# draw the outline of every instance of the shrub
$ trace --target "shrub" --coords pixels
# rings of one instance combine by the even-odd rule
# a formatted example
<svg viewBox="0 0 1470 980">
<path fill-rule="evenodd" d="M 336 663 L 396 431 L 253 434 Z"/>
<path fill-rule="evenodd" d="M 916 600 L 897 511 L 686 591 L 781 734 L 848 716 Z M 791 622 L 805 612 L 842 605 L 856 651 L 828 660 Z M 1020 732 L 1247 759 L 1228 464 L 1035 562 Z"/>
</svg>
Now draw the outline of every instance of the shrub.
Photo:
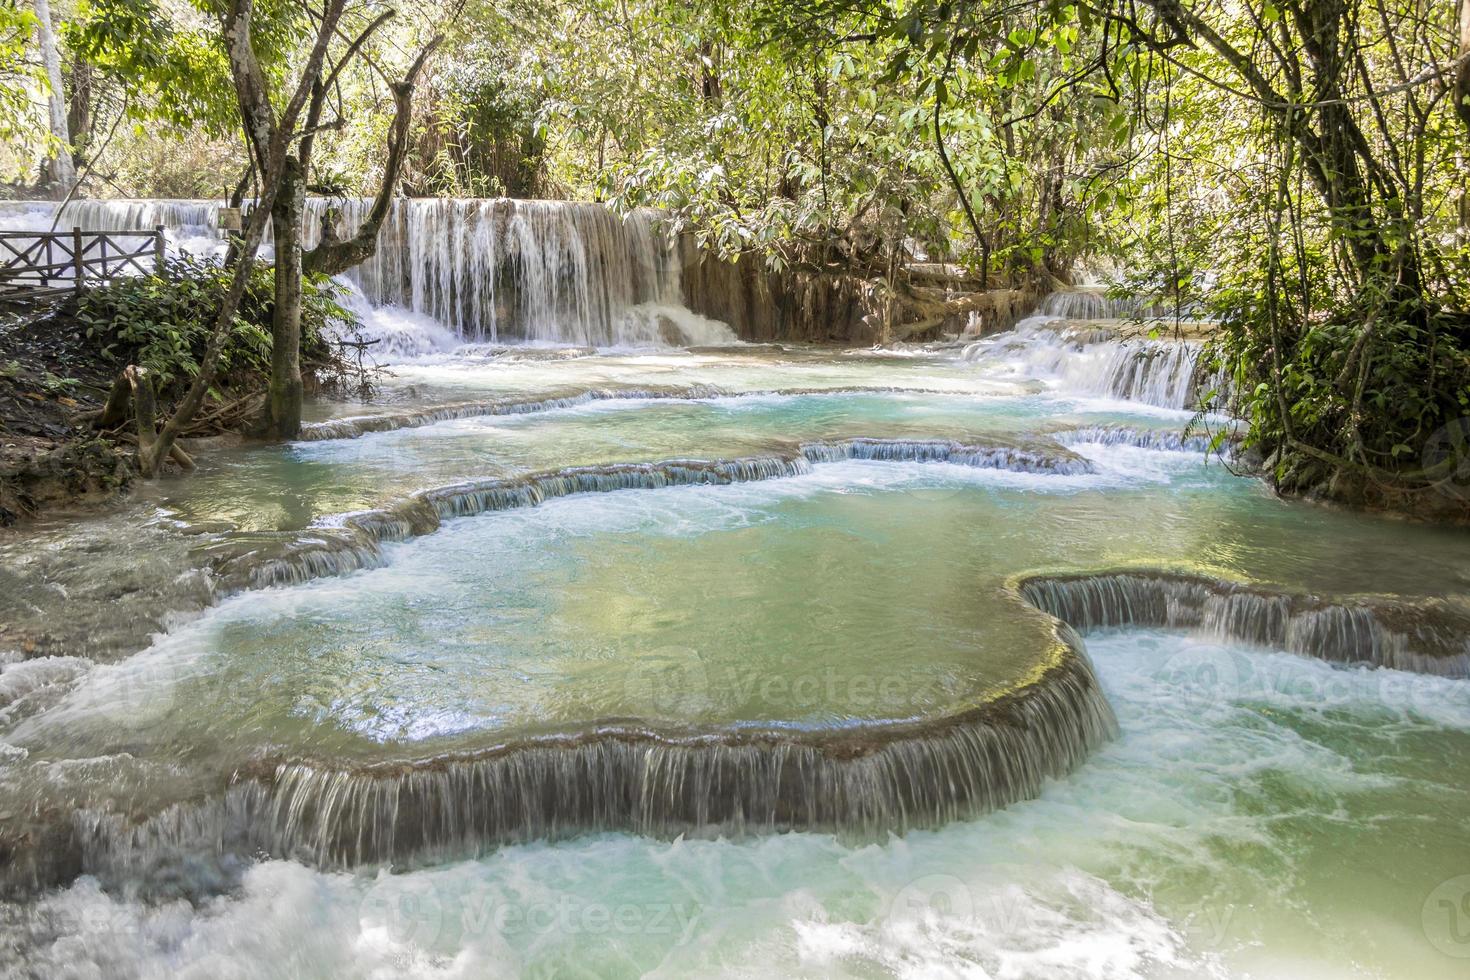
<svg viewBox="0 0 1470 980">
<path fill-rule="evenodd" d="M 216 263 L 186 255 L 168 259 L 161 274 L 124 278 L 83 293 L 75 300 L 74 319 L 84 328 L 87 337 L 101 344 L 103 356 L 121 363 L 135 363 L 150 370 L 163 397 L 195 377 L 218 309 L 219 298 L 228 285 L 228 272 Z M 273 272 L 269 266 L 259 266 L 253 271 L 221 360 L 220 383 L 221 387 L 262 387 L 269 373 L 273 308 Z M 322 334 L 332 322 L 352 325 L 356 319 L 337 302 L 334 285 L 324 277 L 303 283 L 302 358 L 306 369 L 331 365 L 337 356 Z"/>
</svg>

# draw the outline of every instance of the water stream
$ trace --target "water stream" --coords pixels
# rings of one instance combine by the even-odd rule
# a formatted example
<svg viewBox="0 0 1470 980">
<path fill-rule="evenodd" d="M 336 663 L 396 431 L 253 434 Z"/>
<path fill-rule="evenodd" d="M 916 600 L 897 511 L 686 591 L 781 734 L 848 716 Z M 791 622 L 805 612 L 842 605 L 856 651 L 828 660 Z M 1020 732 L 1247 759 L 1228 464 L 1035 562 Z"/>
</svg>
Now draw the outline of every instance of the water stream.
<svg viewBox="0 0 1470 980">
<path fill-rule="evenodd" d="M 581 206 L 405 202 L 376 264 L 355 276 L 368 328 L 392 338 L 392 371 L 374 404 L 317 403 L 300 442 L 204 453 L 197 475 L 143 487 L 108 513 L 0 538 L 0 976 L 584 976 L 1461 977 L 1469 954 L 1470 832 L 1470 534 L 1280 500 L 1206 449 L 1223 416 L 1184 434 L 1209 379 L 1196 341 L 1125 334 L 1079 298 L 980 343 L 882 352 L 742 345 L 722 325 L 683 320 L 679 280 L 651 215 L 621 219 Z M 209 212 L 175 204 L 149 213 L 207 238 Z M 145 221 L 110 203 L 89 219 Z"/>
</svg>

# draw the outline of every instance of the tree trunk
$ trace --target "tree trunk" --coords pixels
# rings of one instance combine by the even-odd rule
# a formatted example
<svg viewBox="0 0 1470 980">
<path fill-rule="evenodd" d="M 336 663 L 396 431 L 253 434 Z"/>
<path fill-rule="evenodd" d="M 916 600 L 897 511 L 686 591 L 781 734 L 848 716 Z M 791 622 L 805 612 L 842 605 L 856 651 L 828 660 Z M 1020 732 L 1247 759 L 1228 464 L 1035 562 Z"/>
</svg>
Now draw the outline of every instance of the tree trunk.
<svg viewBox="0 0 1470 980">
<path fill-rule="evenodd" d="M 293 439 L 300 433 L 303 398 L 303 384 L 300 365 L 302 286 L 302 250 L 303 184 L 301 168 L 296 156 L 287 158 L 281 185 L 271 212 L 275 245 L 274 302 L 272 325 L 272 364 L 269 388 L 267 434 L 280 439 Z"/>
<path fill-rule="evenodd" d="M 718 108 L 722 101 L 722 85 L 720 75 L 720 52 L 714 43 L 707 39 L 701 39 L 699 46 L 699 81 L 702 97 L 706 107 Z"/>
<path fill-rule="evenodd" d="M 89 62 L 81 56 L 73 56 L 70 73 L 71 91 L 68 103 L 68 129 L 73 149 L 72 157 L 74 165 L 81 166 L 85 160 L 87 147 L 90 145 L 95 118 L 94 109 L 93 70 Z"/>
<path fill-rule="evenodd" d="M 1459 0 L 1459 35 L 1458 54 L 1460 61 L 1456 74 L 1454 90 L 1455 106 L 1459 118 L 1470 134 L 1470 0 Z"/>
<path fill-rule="evenodd" d="M 1347 4 L 1342 0 L 1287 0 L 1283 5 L 1303 55 L 1293 57 L 1300 95 L 1310 92 L 1316 104 L 1299 108 L 1277 90 L 1247 52 L 1236 47 L 1199 12 L 1179 0 L 1144 0 L 1180 38 L 1204 42 L 1231 65 L 1254 96 L 1268 105 L 1281 126 L 1281 131 L 1300 148 L 1307 173 L 1326 204 L 1329 218 L 1342 241 L 1361 289 L 1371 283 L 1387 283 L 1390 303 L 1416 301 L 1415 292 L 1421 287 L 1417 258 L 1407 244 L 1415 240 L 1414 229 L 1404 222 L 1405 212 L 1378 156 L 1359 128 L 1341 84 L 1345 71 L 1345 45 L 1350 35 Z M 1375 189 L 1383 203 L 1376 211 L 1373 205 Z"/>
<path fill-rule="evenodd" d="M 414 62 L 405 81 L 393 84 L 396 113 L 391 127 L 384 181 L 365 221 L 351 240 L 344 242 L 337 239 L 329 217 L 318 245 L 303 255 L 302 234 L 305 188 L 314 138 L 310 133 L 302 142 L 299 155 L 287 156 L 271 214 L 275 246 L 274 305 L 272 323 L 272 365 L 264 434 L 279 439 L 293 439 L 300 434 L 304 392 L 300 361 L 303 273 L 335 275 L 371 257 L 376 248 L 379 227 L 388 214 L 406 155 L 411 122 L 411 98 L 415 79 L 440 40 L 436 37 Z M 312 99 L 306 116 L 308 129 L 315 129 L 327 87 L 319 81 L 313 85 Z"/>
<path fill-rule="evenodd" d="M 50 90 L 48 101 L 50 132 L 59 145 L 51 148 L 53 153 L 46 164 L 53 195 L 59 199 L 64 197 L 71 191 L 76 175 L 68 126 L 67 111 L 58 45 L 51 19 L 49 0 L 34 0 L 34 8 L 38 24 L 37 33 L 43 64 Z"/>
</svg>

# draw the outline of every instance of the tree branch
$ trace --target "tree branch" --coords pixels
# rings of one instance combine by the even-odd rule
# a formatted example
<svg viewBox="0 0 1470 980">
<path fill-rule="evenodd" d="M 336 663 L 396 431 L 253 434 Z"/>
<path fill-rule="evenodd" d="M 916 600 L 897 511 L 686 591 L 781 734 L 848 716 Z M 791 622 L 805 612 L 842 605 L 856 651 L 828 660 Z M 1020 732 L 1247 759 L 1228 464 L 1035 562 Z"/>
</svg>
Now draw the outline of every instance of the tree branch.
<svg viewBox="0 0 1470 980">
<path fill-rule="evenodd" d="M 336 275 L 363 261 L 374 252 L 381 226 L 388 214 L 399 183 L 407 150 L 412 121 L 412 96 L 416 82 L 431 55 L 442 42 L 442 36 L 436 36 L 418 55 L 403 80 L 392 85 L 396 112 L 390 129 L 388 152 L 383 178 L 368 215 L 349 240 L 338 240 L 330 215 L 325 219 L 320 243 L 302 256 L 303 271 L 309 274 Z"/>
</svg>

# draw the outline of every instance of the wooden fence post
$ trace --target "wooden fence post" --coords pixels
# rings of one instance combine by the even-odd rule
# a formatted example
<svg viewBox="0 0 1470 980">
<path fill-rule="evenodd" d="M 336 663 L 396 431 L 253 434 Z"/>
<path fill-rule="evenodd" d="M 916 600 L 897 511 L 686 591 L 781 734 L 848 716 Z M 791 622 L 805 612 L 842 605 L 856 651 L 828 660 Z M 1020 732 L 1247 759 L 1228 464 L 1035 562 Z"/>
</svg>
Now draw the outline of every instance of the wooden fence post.
<svg viewBox="0 0 1470 980">
<path fill-rule="evenodd" d="M 83 290 L 85 282 L 84 275 L 82 232 L 80 226 L 73 226 L 73 251 L 74 289 L 78 294 Z"/>
<path fill-rule="evenodd" d="M 156 274 L 162 276 L 164 271 L 166 250 L 165 247 L 165 227 L 162 225 L 156 225 L 154 230 L 155 232 L 155 241 L 154 245 L 155 257 Z"/>
</svg>

